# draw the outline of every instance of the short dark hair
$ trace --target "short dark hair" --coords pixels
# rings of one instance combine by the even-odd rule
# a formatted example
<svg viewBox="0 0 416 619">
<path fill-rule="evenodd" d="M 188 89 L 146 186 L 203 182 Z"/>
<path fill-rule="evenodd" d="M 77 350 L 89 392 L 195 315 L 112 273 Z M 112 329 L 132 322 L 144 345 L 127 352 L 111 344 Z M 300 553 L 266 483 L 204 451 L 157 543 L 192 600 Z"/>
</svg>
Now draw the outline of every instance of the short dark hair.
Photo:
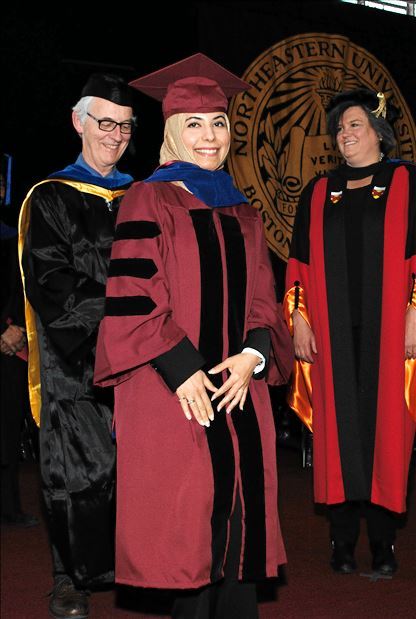
<svg viewBox="0 0 416 619">
<path fill-rule="evenodd" d="M 362 104 L 358 103 L 344 102 L 333 108 L 327 115 L 327 125 L 328 131 L 335 143 L 338 131 L 339 121 L 345 111 L 349 108 L 355 106 L 359 106 L 366 114 L 370 124 L 377 134 L 381 139 L 380 144 L 381 151 L 386 155 L 396 146 L 396 140 L 392 126 L 388 122 L 387 120 L 381 117 L 376 118 L 369 108 Z"/>
</svg>

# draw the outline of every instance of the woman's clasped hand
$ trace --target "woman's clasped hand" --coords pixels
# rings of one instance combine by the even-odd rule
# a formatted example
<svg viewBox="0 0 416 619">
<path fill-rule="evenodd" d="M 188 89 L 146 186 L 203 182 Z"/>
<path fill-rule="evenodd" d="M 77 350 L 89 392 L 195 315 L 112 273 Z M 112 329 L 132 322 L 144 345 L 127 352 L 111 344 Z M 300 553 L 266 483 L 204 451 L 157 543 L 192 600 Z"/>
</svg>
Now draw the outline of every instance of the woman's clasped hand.
<svg viewBox="0 0 416 619">
<path fill-rule="evenodd" d="M 207 372 L 211 374 L 218 374 L 228 369 L 229 376 L 220 388 L 216 388 L 205 373 L 201 370 L 197 371 L 178 388 L 176 392 L 183 411 L 187 419 L 191 420 L 193 415 L 199 424 L 208 427 L 214 419 L 214 414 L 212 402 L 223 396 L 216 408 L 219 413 L 226 405 L 226 412 L 230 413 L 239 404 L 239 410 L 243 410 L 247 395 L 250 380 L 259 361 L 259 356 L 248 352 L 244 352 L 230 357 Z M 207 390 L 214 392 L 210 400 Z"/>
</svg>

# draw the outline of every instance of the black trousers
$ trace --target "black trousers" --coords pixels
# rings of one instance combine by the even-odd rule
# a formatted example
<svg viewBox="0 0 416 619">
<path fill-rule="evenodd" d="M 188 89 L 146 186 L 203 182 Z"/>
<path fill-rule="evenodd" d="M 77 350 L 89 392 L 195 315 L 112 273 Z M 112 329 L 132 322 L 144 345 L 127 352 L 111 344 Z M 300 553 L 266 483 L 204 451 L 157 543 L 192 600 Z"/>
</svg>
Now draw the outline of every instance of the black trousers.
<svg viewBox="0 0 416 619">
<path fill-rule="evenodd" d="M 238 581 L 238 573 L 240 557 L 242 529 L 241 527 L 242 509 L 240 500 L 237 495 L 236 505 L 230 521 L 230 538 L 226 564 L 224 568 L 224 578 L 221 582 L 210 585 L 196 591 L 186 591 L 177 594 L 172 608 L 172 619 L 258 619 L 256 584 L 252 583 L 245 583 Z"/>
<path fill-rule="evenodd" d="M 355 545 L 358 539 L 360 530 L 360 521 L 362 516 L 366 520 L 368 535 L 370 542 L 386 542 L 392 545 L 395 540 L 398 521 L 397 515 L 393 512 L 384 508 L 366 501 L 348 501 L 346 502 L 328 507 L 328 514 L 330 525 L 330 534 L 331 540 L 349 543 Z"/>
</svg>

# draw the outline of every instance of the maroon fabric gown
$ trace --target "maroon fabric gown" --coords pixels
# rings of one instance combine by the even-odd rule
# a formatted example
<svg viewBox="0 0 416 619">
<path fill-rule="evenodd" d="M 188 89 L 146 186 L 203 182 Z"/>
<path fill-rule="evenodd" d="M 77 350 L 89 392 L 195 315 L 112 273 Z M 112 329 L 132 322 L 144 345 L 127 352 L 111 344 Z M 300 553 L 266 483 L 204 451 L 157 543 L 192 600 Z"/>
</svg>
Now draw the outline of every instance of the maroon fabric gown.
<svg viewBox="0 0 416 619">
<path fill-rule="evenodd" d="M 259 213 L 247 205 L 211 209 L 184 189 L 169 183 L 136 183 L 125 196 L 119 214 L 107 288 L 106 315 L 101 324 L 97 349 L 95 378 L 98 385 L 115 385 L 115 427 L 117 442 L 117 498 L 116 581 L 129 585 L 162 588 L 196 588 L 222 578 L 229 533 L 229 522 L 237 491 L 243 506 L 243 535 L 239 577 L 245 581 L 274 576 L 286 559 L 278 519 L 276 450 L 274 422 L 266 380 L 252 380 L 244 412 L 217 413 L 209 429 L 185 418 L 174 389 L 199 368 L 207 370 L 231 354 L 240 353 L 244 344 L 250 343 L 250 333 L 268 329 L 272 343 L 268 368 L 268 381 L 276 385 L 287 381 L 293 357 L 291 340 L 274 293 L 273 279 Z M 225 376 L 212 379 L 222 383 Z"/>
</svg>

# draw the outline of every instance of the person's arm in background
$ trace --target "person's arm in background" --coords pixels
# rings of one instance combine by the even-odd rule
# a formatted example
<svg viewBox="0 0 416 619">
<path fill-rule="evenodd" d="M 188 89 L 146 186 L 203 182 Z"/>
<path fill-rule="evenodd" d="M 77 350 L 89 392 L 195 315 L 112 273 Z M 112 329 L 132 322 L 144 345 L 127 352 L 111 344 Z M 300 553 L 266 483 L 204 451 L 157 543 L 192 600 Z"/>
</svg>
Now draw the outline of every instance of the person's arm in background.
<svg viewBox="0 0 416 619">
<path fill-rule="evenodd" d="M 4 278 L 2 283 L 6 296 L 2 305 L 0 321 L 0 351 L 4 354 L 11 356 L 23 349 L 26 343 L 25 330 L 24 309 L 23 290 L 18 262 L 17 245 L 17 231 L 15 236 L 2 240 L 2 253 L 4 258 L 2 278 Z"/>
</svg>

